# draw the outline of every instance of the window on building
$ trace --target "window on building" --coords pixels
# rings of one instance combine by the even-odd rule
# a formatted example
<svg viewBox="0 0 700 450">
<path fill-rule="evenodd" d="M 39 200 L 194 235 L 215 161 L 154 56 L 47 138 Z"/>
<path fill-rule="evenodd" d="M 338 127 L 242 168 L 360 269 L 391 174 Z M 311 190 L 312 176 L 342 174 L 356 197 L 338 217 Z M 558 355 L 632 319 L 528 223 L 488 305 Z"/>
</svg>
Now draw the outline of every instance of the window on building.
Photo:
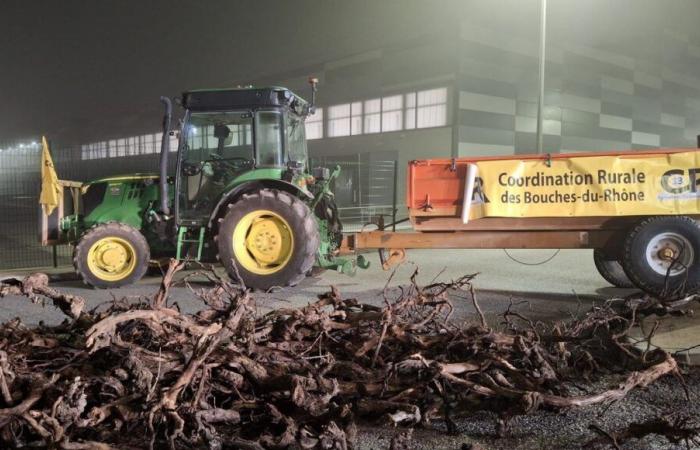
<svg viewBox="0 0 700 450">
<path fill-rule="evenodd" d="M 307 117 L 305 123 L 305 128 L 307 140 L 318 139 L 323 137 L 323 108 L 316 108 L 315 113 Z"/>
<path fill-rule="evenodd" d="M 132 137 L 127 138 L 127 142 L 126 155 L 129 156 L 137 155 L 138 153 L 138 141 L 136 136 L 132 136 Z"/>
<path fill-rule="evenodd" d="M 252 144 L 252 127 L 248 124 L 238 124 L 236 125 L 230 125 L 228 126 L 231 131 L 231 141 L 230 145 L 235 147 L 244 146 Z"/>
<path fill-rule="evenodd" d="M 403 95 L 394 95 L 396 96 L 384 97 L 382 99 L 382 109 L 381 130 L 385 132 L 401 130 L 403 126 Z"/>
<path fill-rule="evenodd" d="M 81 157 L 83 160 L 90 159 L 101 159 L 107 157 L 107 143 L 104 141 L 100 142 L 96 142 L 88 144 L 81 145 Z"/>
<path fill-rule="evenodd" d="M 416 129 L 416 92 L 412 92 L 405 95 L 405 104 L 406 108 L 405 113 L 405 129 Z"/>
<path fill-rule="evenodd" d="M 445 126 L 447 123 L 447 88 L 438 88 L 417 92 L 416 124 L 416 128 L 423 128 Z"/>
<path fill-rule="evenodd" d="M 357 135 L 362 134 L 363 130 L 362 126 L 363 124 L 363 117 L 362 115 L 363 111 L 362 102 L 353 102 L 351 105 L 350 133 L 352 135 Z"/>
<path fill-rule="evenodd" d="M 108 156 L 107 143 L 106 141 L 99 142 L 99 146 L 97 152 L 97 157 L 100 158 L 107 158 Z"/>
<path fill-rule="evenodd" d="M 126 155 L 126 140 L 127 139 L 123 138 L 117 140 L 117 149 L 116 156 L 121 157 Z"/>
<path fill-rule="evenodd" d="M 156 139 L 156 135 L 154 134 L 148 134 L 144 136 L 145 142 L 145 153 L 153 154 L 154 153 L 158 153 L 159 151 L 159 144 Z"/>
<path fill-rule="evenodd" d="M 364 133 L 368 134 L 373 133 L 377 133 L 381 131 L 381 98 L 364 101 Z"/>
<path fill-rule="evenodd" d="M 348 103 L 328 107 L 328 136 L 333 137 L 346 136 L 350 135 L 351 113 L 351 105 Z"/>
<path fill-rule="evenodd" d="M 176 152 L 178 148 L 178 137 L 177 137 L 174 132 L 169 138 L 169 151 L 172 152 Z"/>
</svg>

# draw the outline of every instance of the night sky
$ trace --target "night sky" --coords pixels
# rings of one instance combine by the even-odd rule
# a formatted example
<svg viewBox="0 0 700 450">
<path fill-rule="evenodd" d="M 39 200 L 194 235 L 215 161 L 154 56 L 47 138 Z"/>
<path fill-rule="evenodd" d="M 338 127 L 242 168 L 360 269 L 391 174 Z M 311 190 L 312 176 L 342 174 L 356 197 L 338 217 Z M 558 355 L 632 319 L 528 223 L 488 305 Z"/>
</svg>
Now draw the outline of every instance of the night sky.
<svg viewBox="0 0 700 450">
<path fill-rule="evenodd" d="M 455 29 L 456 17 L 509 28 L 536 37 L 538 0 L 333 0 L 123 1 L 69 0 L 53 1 L 3 0 L 0 6 L 0 140 L 31 137 L 46 133 L 59 142 L 71 143 L 112 138 L 157 130 L 160 124 L 159 95 L 176 95 L 185 89 L 246 84 L 287 70 L 304 67 L 416 38 Z M 697 7 L 688 9 L 693 0 L 650 1 L 646 0 L 561 0 L 550 1 L 552 34 L 576 32 L 585 41 L 603 40 L 637 47 L 645 31 L 645 20 L 661 14 L 685 27 L 700 24 Z M 586 11 L 576 10 L 584 3 Z"/>
<path fill-rule="evenodd" d="M 262 76 L 351 54 L 355 51 L 391 42 L 416 29 L 435 30 L 448 10 L 435 11 L 428 2 L 400 1 L 123 1 L 26 1 L 3 0 L 0 12 L 0 94 L 3 104 L 0 110 L 0 140 L 28 137 L 47 132 L 62 143 L 126 135 L 159 129 L 161 112 L 158 97 L 163 94 L 174 96 L 185 89 L 247 84 Z M 412 14 L 403 14 L 408 7 Z"/>
</svg>

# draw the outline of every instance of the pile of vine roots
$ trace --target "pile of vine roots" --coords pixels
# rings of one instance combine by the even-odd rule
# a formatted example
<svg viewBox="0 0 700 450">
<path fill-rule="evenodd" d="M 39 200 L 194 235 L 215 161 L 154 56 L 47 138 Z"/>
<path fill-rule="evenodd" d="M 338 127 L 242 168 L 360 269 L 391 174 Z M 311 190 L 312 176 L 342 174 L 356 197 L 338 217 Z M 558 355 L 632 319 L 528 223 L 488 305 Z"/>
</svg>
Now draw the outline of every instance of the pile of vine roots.
<svg viewBox="0 0 700 450">
<path fill-rule="evenodd" d="M 301 309 L 281 309 L 257 315 L 252 294 L 211 272 L 203 272 L 212 282 L 207 288 L 191 288 L 205 306 L 198 314 L 184 314 L 170 304 L 168 291 L 180 266 L 172 261 L 158 292 L 140 302 L 114 301 L 106 310 L 85 312 L 83 299 L 51 289 L 46 276 L 38 273 L 21 280 L 6 280 L 0 284 L 0 296 L 23 295 L 36 302 L 50 301 L 68 316 L 60 326 L 27 327 L 17 320 L 0 325 L 0 447 L 46 447 L 70 449 L 146 448 L 347 449 L 355 445 L 357 421 L 386 421 L 404 427 L 419 426 L 440 419 L 453 429 L 455 419 L 484 409 L 497 413 L 501 432 L 507 432 L 508 419 L 543 408 L 555 410 L 618 400 L 634 388 L 646 385 L 667 374 L 679 375 L 676 362 L 669 354 L 658 350 L 643 352 L 626 340 L 633 319 L 607 303 L 574 320 L 550 325 L 532 323 L 515 311 L 505 311 L 497 330 L 489 326 L 481 313 L 468 276 L 455 281 L 420 287 L 414 281 L 379 307 L 344 298 L 335 288 Z M 612 389 L 581 396 L 568 389 L 574 380 L 595 379 L 604 375 L 617 377 Z M 453 301 L 470 301 L 480 316 L 471 325 L 452 322 Z M 185 276 L 179 283 L 189 284 Z"/>
</svg>

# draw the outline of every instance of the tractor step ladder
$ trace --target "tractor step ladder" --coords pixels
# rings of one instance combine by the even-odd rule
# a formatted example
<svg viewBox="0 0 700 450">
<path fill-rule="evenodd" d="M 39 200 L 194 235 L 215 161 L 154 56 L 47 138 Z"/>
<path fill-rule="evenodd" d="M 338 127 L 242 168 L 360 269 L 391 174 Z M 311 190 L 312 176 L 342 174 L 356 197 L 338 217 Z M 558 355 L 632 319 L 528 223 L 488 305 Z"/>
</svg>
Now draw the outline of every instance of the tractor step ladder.
<svg viewBox="0 0 700 450">
<path fill-rule="evenodd" d="M 198 227 L 200 231 L 196 232 L 192 227 L 180 226 L 178 232 L 177 245 L 176 260 L 183 260 L 182 254 L 183 244 L 197 244 L 197 254 L 196 261 L 200 261 L 202 253 L 204 242 L 205 227 Z M 196 234 L 198 238 L 188 238 L 188 233 L 191 231 Z"/>
</svg>

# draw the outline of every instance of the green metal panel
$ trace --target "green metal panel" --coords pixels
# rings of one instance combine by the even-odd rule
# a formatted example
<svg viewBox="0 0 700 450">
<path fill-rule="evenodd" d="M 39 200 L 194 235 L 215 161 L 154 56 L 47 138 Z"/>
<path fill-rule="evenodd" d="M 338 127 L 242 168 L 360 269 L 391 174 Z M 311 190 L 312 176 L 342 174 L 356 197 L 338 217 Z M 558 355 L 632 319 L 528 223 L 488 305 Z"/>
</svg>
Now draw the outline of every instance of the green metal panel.
<svg viewBox="0 0 700 450">
<path fill-rule="evenodd" d="M 98 181 L 91 183 L 91 187 L 104 182 L 107 186 L 102 201 L 84 217 L 83 226 L 87 228 L 97 224 L 113 221 L 127 224 L 138 229 L 142 229 L 146 210 L 158 199 L 158 185 L 151 179 L 146 179 L 140 176 L 123 177 L 108 179 L 110 181 Z"/>
<path fill-rule="evenodd" d="M 227 192 L 239 185 L 245 182 L 251 181 L 268 180 L 279 180 L 282 178 L 283 168 L 275 167 L 270 168 L 259 168 L 248 171 L 237 177 L 226 187 L 225 191 Z"/>
</svg>

